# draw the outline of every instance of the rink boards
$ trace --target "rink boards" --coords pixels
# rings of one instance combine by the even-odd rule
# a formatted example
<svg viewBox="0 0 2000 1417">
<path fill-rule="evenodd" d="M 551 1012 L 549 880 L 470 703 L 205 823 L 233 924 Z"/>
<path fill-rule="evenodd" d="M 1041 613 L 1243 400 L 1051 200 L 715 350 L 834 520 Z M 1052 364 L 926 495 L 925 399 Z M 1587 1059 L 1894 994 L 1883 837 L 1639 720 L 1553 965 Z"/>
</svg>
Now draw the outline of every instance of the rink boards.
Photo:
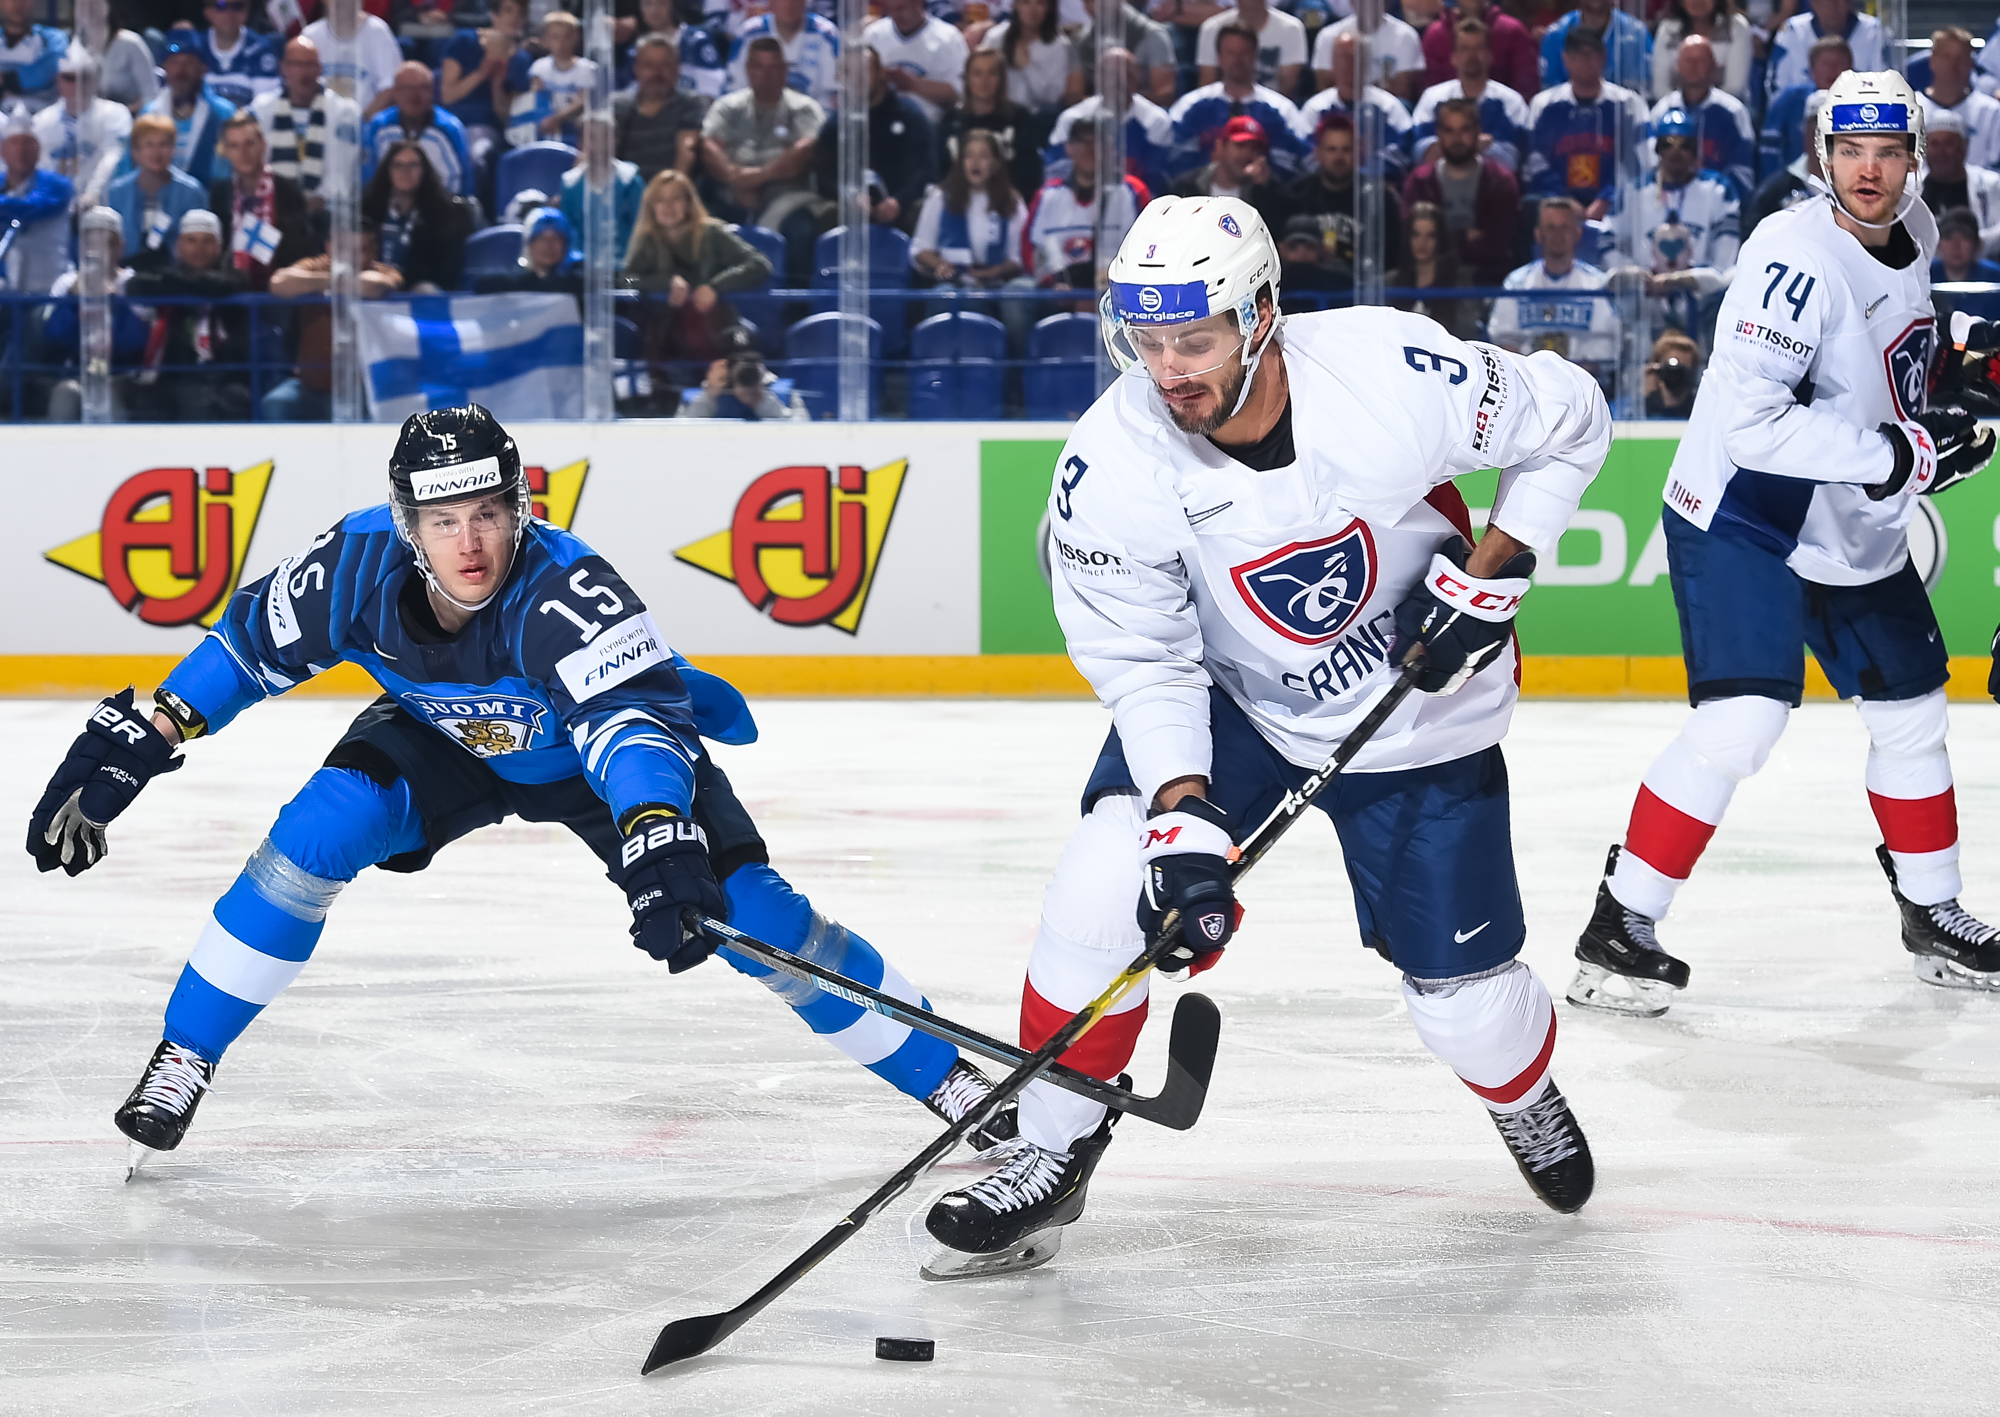
<svg viewBox="0 0 2000 1417">
<path fill-rule="evenodd" d="M 1074 696 L 1088 691 L 1067 660 L 1050 606 L 1042 517 L 1067 424 L 559 424 L 514 427 L 541 514 L 588 540 L 644 594 L 680 651 L 760 694 Z M 255 579 L 353 509 L 382 500 L 393 426 L 171 425 L 94 429 L 19 427 L 9 439 L 15 494 L 0 528 L 0 584 L 15 611 L 0 624 L 0 694 L 98 693 L 129 683 L 150 685 L 213 624 L 237 586 Z M 1528 694 L 1675 697 L 1684 691 L 1659 502 L 1680 425 L 1628 424 L 1519 618 Z M 1989 640 L 2000 605 L 2000 478 L 1980 478 L 1923 507 L 1911 541 L 1954 659 L 1953 696 L 1983 697 Z M 367 678 L 343 665 L 306 691 L 367 693 Z M 1475 513 L 1492 498 L 1493 473 L 1460 481 Z"/>
</svg>

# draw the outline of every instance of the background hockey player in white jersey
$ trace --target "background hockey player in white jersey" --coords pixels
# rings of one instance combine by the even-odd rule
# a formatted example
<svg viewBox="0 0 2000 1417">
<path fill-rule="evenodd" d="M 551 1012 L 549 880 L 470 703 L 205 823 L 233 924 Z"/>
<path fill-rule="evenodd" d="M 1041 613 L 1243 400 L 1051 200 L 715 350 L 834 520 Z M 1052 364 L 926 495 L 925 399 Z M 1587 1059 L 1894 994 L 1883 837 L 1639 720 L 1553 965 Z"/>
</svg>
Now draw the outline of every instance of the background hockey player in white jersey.
<svg viewBox="0 0 2000 1417">
<path fill-rule="evenodd" d="M 1841 696 L 1856 701 L 1871 738 L 1865 785 L 1885 842 L 1878 852 L 1902 915 L 1902 935 L 1921 979 L 1945 986 L 2000 988 L 2000 949 L 1993 930 L 1959 909 L 1958 829 L 1945 739 L 1947 652 L 1905 539 L 1916 501 L 1981 470 L 1995 441 L 1963 409 L 1926 407 L 1937 337 L 1928 276 L 1937 228 L 1918 197 L 1924 114 L 1901 75 L 1848 73 L 1832 85 L 1814 136 L 1825 181 L 1811 200 L 1765 219 L 1745 247 L 1721 311 L 1715 350 L 1666 484 L 1664 526 L 1694 714 L 1647 772 L 1578 951 L 1571 1001 L 1623 1013 L 1658 1014 L 1689 977 L 1688 965 L 1659 950 L 1655 929 L 1720 823 L 1736 784 L 1760 769 L 1803 691 L 1803 642 Z"/>
<path fill-rule="evenodd" d="M 1419 1037 L 1483 1099 L 1535 1192 L 1557 1210 L 1574 1211 L 1589 1197 L 1594 1175 L 1586 1141 L 1549 1073 L 1556 1023 L 1547 989 L 1517 957 L 1526 933 L 1511 851 L 1506 770 L 1498 747 L 1517 694 L 1511 623 L 1539 548 L 1552 549 L 1609 447 L 1609 412 L 1590 377 L 1551 353 L 1524 356 L 1456 340 L 1427 318 L 1372 308 L 1280 319 L 1279 258 L 1257 211 L 1235 198 L 1155 200 L 1121 245 L 1102 307 L 1107 343 L 1126 375 L 1094 403 L 1063 449 L 1051 500 L 1056 606 L 1071 656 L 1113 711 L 1115 727 L 1083 791 L 1084 816 L 1049 885 L 1023 997 L 1022 1042 L 1038 1046 L 1127 965 L 1170 908 L 1184 921 L 1165 968 L 1197 972 L 1214 964 L 1237 924 L 1227 854 L 1367 714 L 1414 643 L 1426 650 L 1417 688 L 1319 800 L 1338 828 L 1364 942 L 1396 965 Z M 947 1248 L 932 1273 L 986 1272 L 1053 1251 L 1055 1229 L 1080 1214 L 1086 1181 L 1111 1137 L 1105 1109 L 1036 1082 L 1022 1096 L 1020 1141 L 994 1174 L 937 1202 L 926 1223 Z M 1141 987 L 1064 1056 L 1069 1065 L 1108 1079 L 1129 1060 L 1147 1011 Z M 1452 477 L 1495 465 L 1502 469 L 1495 509 L 1478 547 Z"/>
</svg>

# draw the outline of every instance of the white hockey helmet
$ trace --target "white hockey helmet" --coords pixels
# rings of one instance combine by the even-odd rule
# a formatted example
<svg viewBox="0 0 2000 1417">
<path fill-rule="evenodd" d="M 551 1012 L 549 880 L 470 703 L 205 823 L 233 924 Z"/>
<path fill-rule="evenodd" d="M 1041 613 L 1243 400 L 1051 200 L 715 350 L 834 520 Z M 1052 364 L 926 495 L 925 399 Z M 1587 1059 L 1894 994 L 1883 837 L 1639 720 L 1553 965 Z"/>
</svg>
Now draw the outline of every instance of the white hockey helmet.
<svg viewBox="0 0 2000 1417">
<path fill-rule="evenodd" d="M 1814 150 L 1829 193 L 1838 205 L 1840 198 L 1832 193 L 1829 158 L 1832 141 L 1837 136 L 1851 134 L 1905 135 L 1913 158 L 1912 172 L 1896 218 L 1900 219 L 1921 190 L 1921 171 L 1926 154 L 1925 110 L 1904 75 L 1894 71 L 1868 72 L 1848 71 L 1837 78 L 1826 93 L 1814 129 Z"/>
<path fill-rule="evenodd" d="M 1256 208 L 1235 197 L 1156 198 L 1140 213 L 1110 265 L 1108 286 L 1100 302 L 1104 340 L 1115 364 L 1125 373 L 1145 365 L 1129 337 L 1132 330 L 1164 330 L 1228 312 L 1246 342 L 1256 329 L 1259 292 L 1268 291 L 1274 318 L 1263 343 L 1245 350 L 1245 398 L 1258 361 L 1283 322 L 1277 310 L 1281 270 L 1278 252 L 1266 225 Z"/>
</svg>

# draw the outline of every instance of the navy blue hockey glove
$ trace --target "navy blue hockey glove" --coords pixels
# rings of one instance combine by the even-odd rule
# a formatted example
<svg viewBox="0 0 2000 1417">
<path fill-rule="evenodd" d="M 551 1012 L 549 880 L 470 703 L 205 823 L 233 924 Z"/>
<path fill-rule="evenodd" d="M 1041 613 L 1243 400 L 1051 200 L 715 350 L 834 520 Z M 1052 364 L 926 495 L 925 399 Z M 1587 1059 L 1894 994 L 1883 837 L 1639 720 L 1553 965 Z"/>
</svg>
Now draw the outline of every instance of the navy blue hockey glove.
<svg viewBox="0 0 2000 1417">
<path fill-rule="evenodd" d="M 1989 694 L 1995 698 L 1996 702 L 2000 702 L 2000 627 L 1996 627 L 1991 647 L 1993 664 L 1989 673 L 1988 688 Z"/>
<path fill-rule="evenodd" d="M 1414 681 L 1416 690 L 1432 696 L 1455 693 L 1469 678 L 1497 658 L 1511 637 L 1513 620 L 1537 562 L 1533 551 L 1516 552 L 1490 579 L 1472 576 L 1464 569 L 1473 549 L 1461 537 L 1454 537 L 1439 548 L 1423 578 L 1397 608 L 1395 618 L 1397 635 L 1391 661 L 1402 664 L 1415 644 L 1425 647 L 1421 668 Z"/>
<path fill-rule="evenodd" d="M 1993 457 L 1996 435 L 1979 425 L 1974 415 L 1957 406 L 1928 409 L 1906 424 L 1882 423 L 1878 429 L 1888 442 L 1895 460 L 1894 469 L 1886 481 L 1863 487 L 1870 499 L 1878 501 L 1906 488 L 1920 495 L 1934 495 L 1979 473 Z"/>
<path fill-rule="evenodd" d="M 727 907 L 724 895 L 711 870 L 705 833 L 696 822 L 654 811 L 639 818 L 625 839 L 614 878 L 624 890 L 634 917 L 631 932 L 636 947 L 669 965 L 670 973 L 678 974 L 699 965 L 713 953 L 718 943 L 699 928 L 697 921 L 703 916 L 726 920 Z"/>
<path fill-rule="evenodd" d="M 130 687 L 98 705 L 46 788 L 31 817 L 26 847 L 42 873 L 60 868 L 74 878 L 106 856 L 106 826 L 127 808 L 154 775 L 179 769 L 184 763 L 165 736 L 134 705 L 134 691 Z"/>
<path fill-rule="evenodd" d="M 1156 961 L 1155 968 L 1165 975 L 1191 977 L 1214 965 L 1240 922 L 1241 910 L 1234 898 L 1229 857 L 1234 848 L 1226 813 L 1205 799 L 1189 795 L 1171 809 L 1150 815 L 1141 840 L 1143 879 L 1136 920 L 1148 941 L 1156 937 L 1170 908 L 1181 912 L 1173 945 Z"/>
</svg>

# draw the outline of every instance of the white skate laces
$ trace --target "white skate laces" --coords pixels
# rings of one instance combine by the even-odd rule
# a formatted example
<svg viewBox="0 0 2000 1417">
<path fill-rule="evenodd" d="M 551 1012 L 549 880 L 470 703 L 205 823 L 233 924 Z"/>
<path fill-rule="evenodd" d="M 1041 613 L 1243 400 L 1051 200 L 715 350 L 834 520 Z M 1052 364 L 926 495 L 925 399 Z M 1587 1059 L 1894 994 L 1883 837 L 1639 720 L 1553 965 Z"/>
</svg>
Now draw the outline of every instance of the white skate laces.
<svg viewBox="0 0 2000 1417">
<path fill-rule="evenodd" d="M 1513 1113 L 1493 1113 L 1496 1123 L 1510 1149 L 1530 1172 L 1539 1172 L 1578 1153 L 1578 1149 L 1566 1120 L 1566 1104 L 1560 1092 L 1552 1086 L 1541 1101 Z"/>
<path fill-rule="evenodd" d="M 1924 908 L 1937 929 L 1955 939 L 1976 947 L 1985 945 L 2000 935 L 2000 928 L 1987 924 L 1963 909 L 1954 898 Z"/>
<path fill-rule="evenodd" d="M 927 1098 L 927 1103 L 952 1123 L 960 1121 L 989 1097 L 993 1090 L 990 1081 L 973 1069 L 955 1065 Z"/>
<path fill-rule="evenodd" d="M 1053 1192 L 1072 1158 L 1070 1153 L 1048 1150 L 1022 1138 L 1016 1138 L 980 1154 L 984 1157 L 1004 1157 L 1003 1164 L 995 1172 L 966 1189 L 967 1196 L 993 1213 L 1004 1214 L 1041 1201 Z"/>
<path fill-rule="evenodd" d="M 142 1083 L 141 1098 L 143 1104 L 168 1111 L 177 1116 L 183 1114 L 210 1085 L 206 1062 L 197 1054 L 176 1044 L 169 1043 Z"/>
<path fill-rule="evenodd" d="M 1624 931 L 1636 943 L 1650 950 L 1660 950 L 1655 930 L 1656 922 L 1652 918 L 1622 906 Z"/>
</svg>

